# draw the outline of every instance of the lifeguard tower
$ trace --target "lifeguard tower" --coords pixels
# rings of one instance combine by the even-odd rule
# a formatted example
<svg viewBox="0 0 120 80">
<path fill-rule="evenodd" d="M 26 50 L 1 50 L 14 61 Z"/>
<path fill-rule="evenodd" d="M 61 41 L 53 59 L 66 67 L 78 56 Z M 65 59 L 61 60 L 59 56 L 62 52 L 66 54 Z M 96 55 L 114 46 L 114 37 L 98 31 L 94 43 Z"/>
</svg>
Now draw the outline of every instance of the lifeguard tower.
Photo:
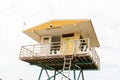
<svg viewBox="0 0 120 80">
<path fill-rule="evenodd" d="M 41 67 L 40 75 L 39 76 L 38 80 L 41 80 L 41 78 L 43 70 L 45 70 L 46 74 L 47 74 L 48 78 L 47 80 L 81 80 L 80 79 L 84 80 L 83 70 L 99 70 L 100 68 L 100 61 L 98 56 L 94 48 L 100 46 L 96 35 L 92 24 L 91 20 L 53 20 L 48 22 L 34 27 L 23 31 L 24 33 L 39 43 L 39 44 L 28 45 L 22 46 L 20 52 L 20 57 L 19 55 L 20 60 L 30 63 L 32 65 L 36 65 L 40 67 Z M 48 72 L 49 70 L 54 71 L 54 72 L 53 76 L 50 76 Z M 70 78 L 70 72 L 73 71 L 73 79 Z M 56 78 L 57 74 L 61 74 L 61 78 L 57 79 Z M 76 75 L 76 71 L 79 71 L 78 75 Z"/>
</svg>

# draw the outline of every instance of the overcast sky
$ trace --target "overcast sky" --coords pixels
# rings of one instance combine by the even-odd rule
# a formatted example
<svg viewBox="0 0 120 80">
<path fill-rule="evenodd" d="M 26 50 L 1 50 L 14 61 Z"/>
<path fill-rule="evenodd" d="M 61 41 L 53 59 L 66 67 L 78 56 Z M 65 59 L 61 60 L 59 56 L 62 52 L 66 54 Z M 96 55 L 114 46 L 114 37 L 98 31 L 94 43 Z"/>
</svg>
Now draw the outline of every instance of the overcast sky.
<svg viewBox="0 0 120 80">
<path fill-rule="evenodd" d="M 31 27 L 53 19 L 91 19 L 95 30 L 99 41 L 100 43 L 100 48 L 96 49 L 101 61 L 101 69 L 98 71 L 85 71 L 84 75 L 86 80 L 119 80 L 120 78 L 120 49 L 120 20 L 120 1 L 118 0 L 0 0 L 0 77 L 4 80 L 18 80 L 21 78 L 24 80 L 37 80 L 39 74 L 40 68 L 35 66 L 30 66 L 29 64 L 19 60 L 20 46 L 28 44 L 32 44 L 37 43 L 24 34 L 22 32 L 23 29 L 26 29 Z M 23 26 L 24 22 L 26 22 L 27 26 Z"/>
</svg>

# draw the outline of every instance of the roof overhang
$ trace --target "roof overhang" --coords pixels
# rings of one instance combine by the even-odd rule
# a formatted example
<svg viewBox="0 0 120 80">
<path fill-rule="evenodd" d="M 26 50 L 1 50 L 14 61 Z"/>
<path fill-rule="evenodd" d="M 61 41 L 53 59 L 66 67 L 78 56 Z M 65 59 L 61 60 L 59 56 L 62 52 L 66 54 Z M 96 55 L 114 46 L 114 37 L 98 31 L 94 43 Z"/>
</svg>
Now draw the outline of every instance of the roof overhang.
<svg viewBox="0 0 120 80">
<path fill-rule="evenodd" d="M 59 35 L 64 34 L 76 32 L 80 32 L 83 37 L 86 38 L 90 38 L 91 40 L 92 46 L 94 47 L 98 47 L 100 46 L 96 35 L 92 24 L 91 20 L 52 20 L 54 21 L 50 21 L 48 22 L 34 27 L 23 31 L 23 32 L 29 36 L 33 39 L 37 41 L 37 42 L 41 42 L 40 41 L 41 36 L 45 35 L 46 37 L 47 35 L 50 36 Z"/>
</svg>

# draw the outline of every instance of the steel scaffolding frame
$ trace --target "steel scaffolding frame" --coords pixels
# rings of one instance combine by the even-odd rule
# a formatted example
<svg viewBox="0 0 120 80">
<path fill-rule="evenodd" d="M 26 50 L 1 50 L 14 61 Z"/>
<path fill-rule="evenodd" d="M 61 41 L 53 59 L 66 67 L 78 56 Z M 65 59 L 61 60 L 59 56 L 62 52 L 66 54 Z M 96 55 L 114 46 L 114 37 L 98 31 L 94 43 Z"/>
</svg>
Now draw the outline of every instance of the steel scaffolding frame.
<svg viewBox="0 0 120 80">
<path fill-rule="evenodd" d="M 68 79 L 68 80 L 73 80 L 74 79 L 75 80 L 84 80 L 84 76 L 83 71 L 79 66 L 76 65 L 78 64 L 72 64 L 73 68 L 71 71 L 73 71 L 73 79 L 69 78 L 71 77 L 67 77 L 67 76 L 63 74 L 63 70 L 54 70 L 54 73 L 51 77 L 48 72 L 49 69 L 46 69 L 42 67 L 40 71 L 40 73 L 38 79 L 38 80 L 42 80 L 41 77 L 44 69 L 45 73 L 46 72 L 48 79 L 46 80 L 59 80 L 55 78 L 57 77 L 56 76 L 60 74 Z M 78 70 L 75 69 L 78 68 L 79 68 L 79 71 L 78 76 L 76 76 L 76 71 L 78 71 Z M 53 69 L 52 67 L 51 69 Z"/>
</svg>

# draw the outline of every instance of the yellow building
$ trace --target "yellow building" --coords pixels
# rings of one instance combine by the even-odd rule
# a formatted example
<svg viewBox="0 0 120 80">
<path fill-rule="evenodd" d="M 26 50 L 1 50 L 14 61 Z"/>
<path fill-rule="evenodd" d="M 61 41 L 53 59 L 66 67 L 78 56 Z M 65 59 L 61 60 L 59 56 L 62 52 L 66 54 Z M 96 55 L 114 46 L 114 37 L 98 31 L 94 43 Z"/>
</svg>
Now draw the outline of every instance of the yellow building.
<svg viewBox="0 0 120 80">
<path fill-rule="evenodd" d="M 98 70 L 100 67 L 100 63 L 99 58 L 94 48 L 100 46 L 94 30 L 91 20 L 84 19 L 86 20 L 53 20 L 48 22 L 34 27 L 23 31 L 24 33 L 39 43 L 40 44 L 26 45 L 21 47 L 20 55 L 20 59 L 34 65 L 36 65 L 46 69 L 58 71 L 58 70 L 62 70 L 64 76 L 64 70 L 68 70 L 68 74 L 67 77 L 69 78 L 70 70 L 80 70 L 78 69 L 87 70 Z M 76 80 L 75 76 L 74 75 L 74 80 Z M 40 78 L 38 79 L 40 80 Z M 50 80 L 50 78 L 48 79 Z M 64 80 L 63 78 L 62 80 Z"/>
</svg>

